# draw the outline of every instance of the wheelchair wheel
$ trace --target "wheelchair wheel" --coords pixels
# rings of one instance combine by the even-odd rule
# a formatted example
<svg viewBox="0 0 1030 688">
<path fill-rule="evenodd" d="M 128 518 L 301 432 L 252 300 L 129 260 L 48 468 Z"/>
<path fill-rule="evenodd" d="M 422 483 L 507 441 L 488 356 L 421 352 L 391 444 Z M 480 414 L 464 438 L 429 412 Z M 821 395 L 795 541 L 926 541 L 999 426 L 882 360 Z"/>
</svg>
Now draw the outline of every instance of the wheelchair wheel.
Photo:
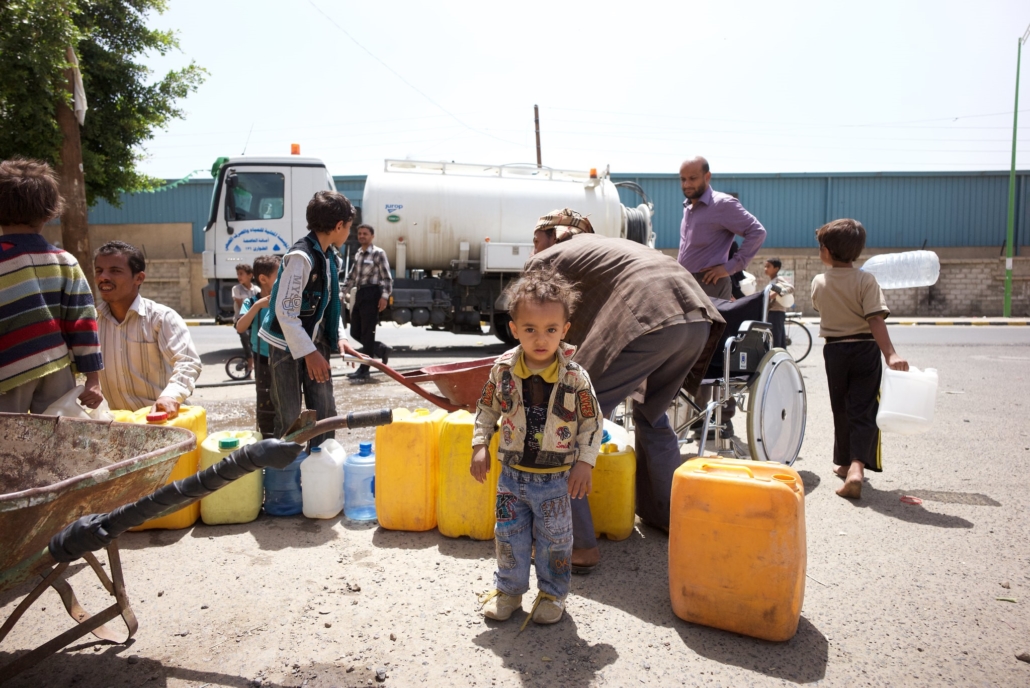
<svg viewBox="0 0 1030 688">
<path fill-rule="evenodd" d="M 801 321 L 788 319 L 785 322 L 785 347 L 797 363 L 805 359 L 810 352 L 812 347 L 812 336 L 809 330 Z"/>
<path fill-rule="evenodd" d="M 234 380 L 243 380 L 249 378 L 251 373 L 248 367 L 248 361 L 243 355 L 238 355 L 230 358 L 225 365 L 225 370 L 228 376 Z"/>
<path fill-rule="evenodd" d="M 747 419 L 749 452 L 753 460 L 770 461 L 792 465 L 798 457 L 805 433 L 807 405 L 805 385 L 799 368 L 789 353 L 782 349 L 773 349 L 767 353 L 759 365 L 756 377 L 752 383 L 749 394 Z"/>
</svg>

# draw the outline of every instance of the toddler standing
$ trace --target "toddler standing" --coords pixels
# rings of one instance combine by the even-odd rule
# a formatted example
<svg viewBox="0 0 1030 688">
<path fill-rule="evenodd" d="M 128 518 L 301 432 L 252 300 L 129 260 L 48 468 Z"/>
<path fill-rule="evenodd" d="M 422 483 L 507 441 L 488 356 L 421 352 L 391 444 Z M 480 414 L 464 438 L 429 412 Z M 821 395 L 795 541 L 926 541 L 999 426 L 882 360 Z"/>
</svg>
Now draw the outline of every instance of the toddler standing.
<svg viewBox="0 0 1030 688">
<path fill-rule="evenodd" d="M 570 585 L 573 536 L 570 499 L 584 499 L 591 489 L 592 470 L 599 451 L 603 427 L 600 409 L 586 370 L 570 360 L 576 348 L 561 341 L 570 328 L 569 315 L 580 297 L 567 280 L 550 270 L 540 269 L 528 272 L 508 289 L 511 332 L 520 344 L 497 359 L 478 404 L 473 441 L 472 476 L 484 483 L 489 467 L 488 445 L 500 419 L 498 457 L 502 465 L 497 489 L 495 533 L 497 568 L 494 578 L 495 590 L 486 596 L 483 613 L 488 618 L 506 621 L 521 605 L 523 593 L 528 592 L 530 563 L 534 555 L 539 591 L 530 616 L 535 623 L 550 624 L 560 620 Z"/>
<path fill-rule="evenodd" d="M 816 233 L 822 262 L 830 267 L 829 271 L 815 277 L 812 283 L 812 305 L 820 314 L 820 336 L 825 337 L 824 358 L 834 425 L 834 455 L 835 473 L 846 481 L 836 494 L 851 499 L 860 499 L 865 469 L 882 472 L 880 434 L 876 421 L 882 369 L 881 352 L 891 370 L 908 370 L 908 363 L 895 352 L 884 321 L 889 312 L 881 289 L 872 274 L 854 268 L 853 263 L 864 249 L 866 232 L 862 223 L 852 219 L 838 219 L 819 228 Z"/>
</svg>

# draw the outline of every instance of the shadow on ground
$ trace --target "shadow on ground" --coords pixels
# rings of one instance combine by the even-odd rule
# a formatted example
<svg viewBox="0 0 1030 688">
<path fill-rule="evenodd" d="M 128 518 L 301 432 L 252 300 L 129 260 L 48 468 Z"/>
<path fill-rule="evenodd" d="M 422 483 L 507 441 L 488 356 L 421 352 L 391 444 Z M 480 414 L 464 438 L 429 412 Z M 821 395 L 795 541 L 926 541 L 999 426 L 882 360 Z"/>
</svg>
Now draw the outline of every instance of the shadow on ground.
<svg viewBox="0 0 1030 688">
<path fill-rule="evenodd" d="M 828 642 L 821 632 L 802 616 L 795 638 L 785 643 L 773 643 L 684 622 L 674 615 L 669 600 L 669 586 L 667 560 L 668 538 L 665 533 L 639 523 L 631 538 L 617 542 L 601 541 L 602 563 L 591 575 L 574 577 L 572 589 L 574 594 L 593 600 L 602 605 L 618 608 L 654 626 L 674 628 L 685 645 L 699 655 L 726 665 L 736 666 L 787 681 L 805 683 L 819 680 L 824 676 L 828 658 Z"/>
<path fill-rule="evenodd" d="M 963 518 L 929 510 L 920 504 L 908 504 L 901 501 L 902 496 L 918 496 L 922 494 L 947 495 L 950 499 L 949 503 L 958 503 L 984 505 L 1001 505 L 983 495 L 971 493 L 937 493 L 918 491 L 895 490 L 885 491 L 876 489 L 869 481 L 863 485 L 861 500 L 848 500 L 856 508 L 867 508 L 879 513 L 905 522 L 942 528 L 972 528 L 975 524 Z M 957 495 L 963 495 L 971 501 L 957 502 Z M 921 497 L 925 499 L 932 499 L 932 497 Z M 943 498 L 934 501 L 945 501 Z"/>
<path fill-rule="evenodd" d="M 38 688 L 42 686 L 74 686 L 78 688 L 103 688 L 116 685 L 147 686 L 151 688 L 162 688 L 172 685 L 223 686 L 227 688 L 250 688 L 254 678 L 164 665 L 159 661 L 130 654 L 131 645 L 114 645 L 99 641 L 77 646 L 68 649 L 82 650 L 92 647 L 97 651 L 90 654 L 70 654 L 66 651 L 57 653 L 35 667 L 4 683 L 4 688 Z M 0 668 L 24 653 L 0 652 Z M 262 688 L 279 688 L 288 684 L 262 682 Z"/>
<path fill-rule="evenodd" d="M 675 627 L 685 645 L 700 656 L 726 665 L 735 666 L 793 683 L 808 683 L 818 681 L 824 677 L 828 660 L 828 640 L 818 629 L 802 615 L 796 634 L 791 640 L 780 643 L 770 642 L 680 621 L 676 622 Z"/>
<path fill-rule="evenodd" d="M 620 657 L 613 646 L 605 643 L 590 645 L 579 637 L 573 614 L 568 611 L 559 622 L 550 626 L 541 626 L 531 622 L 524 632 L 518 633 L 527 613 L 518 611 L 512 618 L 505 622 L 486 621 L 489 627 L 472 640 L 476 645 L 494 652 L 502 660 L 504 668 L 516 675 L 525 686 L 540 686 L 550 688 L 556 685 L 574 687 L 591 685 L 596 680 L 598 672 L 615 662 Z"/>
<path fill-rule="evenodd" d="M 494 541 L 477 541 L 466 538 L 446 538 L 435 529 L 423 532 L 414 532 L 394 531 L 379 527 L 373 535 L 372 544 L 378 548 L 407 550 L 428 549 L 437 547 L 441 555 L 454 558 L 467 559 L 480 559 L 484 557 L 492 557 L 494 553 Z"/>
</svg>

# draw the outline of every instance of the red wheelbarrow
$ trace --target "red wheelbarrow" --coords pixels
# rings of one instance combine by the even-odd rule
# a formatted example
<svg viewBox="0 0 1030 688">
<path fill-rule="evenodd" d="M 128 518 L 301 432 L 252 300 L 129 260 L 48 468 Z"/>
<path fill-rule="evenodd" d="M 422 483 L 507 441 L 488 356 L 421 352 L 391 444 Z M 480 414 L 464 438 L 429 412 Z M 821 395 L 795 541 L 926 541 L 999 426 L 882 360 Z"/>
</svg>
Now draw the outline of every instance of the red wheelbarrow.
<svg viewBox="0 0 1030 688">
<path fill-rule="evenodd" d="M 491 357 L 446 364 L 427 366 L 415 371 L 399 372 L 380 362 L 357 353 L 350 349 L 343 357 L 343 361 L 369 365 L 380 370 L 389 377 L 446 411 L 451 412 L 464 409 L 474 412 L 476 404 L 489 377 L 489 373 L 497 358 Z M 419 384 L 433 382 L 442 396 L 427 392 Z"/>
<path fill-rule="evenodd" d="M 186 429 L 34 415 L 0 413 L 0 594 L 38 576 L 38 585 L 21 601 L 0 628 L 1 643 L 23 614 L 48 587 L 54 588 L 77 625 L 0 668 L 0 684 L 88 633 L 115 643 L 126 643 L 139 628 L 126 594 L 116 538 L 133 526 L 178 510 L 252 472 L 266 467 L 284 468 L 298 456 L 305 441 L 330 430 L 376 426 L 391 423 L 392 411 L 384 409 L 315 421 L 313 411 L 305 411 L 282 440 L 266 440 L 240 448 L 215 465 L 187 478 L 164 486 L 179 455 L 196 447 L 196 436 Z M 84 557 L 115 602 L 93 616 L 81 607 L 65 577 L 69 564 Z M 106 574 L 92 552 L 107 548 L 111 577 Z M 103 625 L 121 615 L 128 633 L 117 633 Z"/>
</svg>

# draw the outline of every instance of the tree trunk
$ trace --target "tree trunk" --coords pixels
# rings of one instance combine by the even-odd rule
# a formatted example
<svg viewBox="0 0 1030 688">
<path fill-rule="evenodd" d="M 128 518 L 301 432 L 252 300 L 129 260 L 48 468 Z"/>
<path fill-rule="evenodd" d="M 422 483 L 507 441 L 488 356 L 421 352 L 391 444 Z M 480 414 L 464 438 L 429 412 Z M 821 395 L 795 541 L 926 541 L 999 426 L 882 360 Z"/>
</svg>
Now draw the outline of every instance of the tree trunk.
<svg viewBox="0 0 1030 688">
<path fill-rule="evenodd" d="M 94 275 L 88 231 L 88 221 L 79 126 L 74 113 L 70 106 L 63 101 L 58 101 L 56 109 L 56 118 L 63 135 L 60 160 L 57 169 L 60 179 L 60 187 L 64 202 L 64 209 L 60 218 L 63 248 L 74 256 L 79 263 L 91 288 L 95 292 Z M 73 81 L 73 73 L 70 69 L 65 72 L 69 91 L 71 93 Z"/>
</svg>

